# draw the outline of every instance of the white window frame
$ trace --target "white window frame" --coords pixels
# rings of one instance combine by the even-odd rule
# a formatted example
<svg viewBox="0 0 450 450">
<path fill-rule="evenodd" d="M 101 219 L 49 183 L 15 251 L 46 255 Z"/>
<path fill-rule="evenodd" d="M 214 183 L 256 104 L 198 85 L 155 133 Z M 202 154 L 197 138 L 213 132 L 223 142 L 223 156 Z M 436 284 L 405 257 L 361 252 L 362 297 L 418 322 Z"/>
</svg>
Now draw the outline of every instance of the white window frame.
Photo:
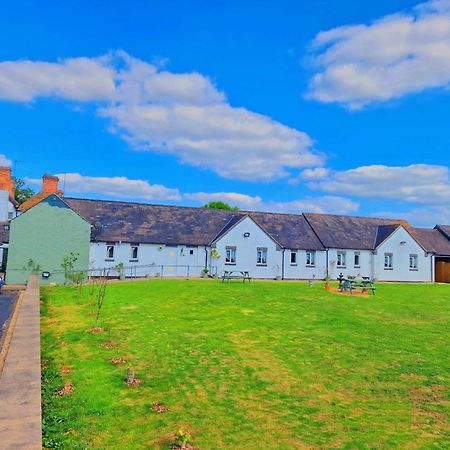
<svg viewBox="0 0 450 450">
<path fill-rule="evenodd" d="M 384 270 L 393 270 L 394 267 L 393 262 L 393 253 L 385 253 L 384 256 Z"/>
<path fill-rule="evenodd" d="M 136 245 L 134 244 L 130 246 L 130 261 L 138 261 L 139 255 L 139 245 Z M 134 258 L 134 250 L 136 250 L 136 255 Z"/>
<path fill-rule="evenodd" d="M 297 266 L 297 252 L 295 251 L 291 251 L 290 256 L 290 265 L 293 266 Z"/>
<path fill-rule="evenodd" d="M 338 268 L 346 268 L 346 252 L 344 251 L 338 251 L 337 254 L 336 260 L 336 264 Z"/>
<path fill-rule="evenodd" d="M 356 268 L 360 268 L 361 266 L 361 254 L 358 250 L 358 252 L 354 252 L 354 267 Z"/>
<path fill-rule="evenodd" d="M 307 251 L 306 254 L 306 266 L 309 267 L 315 267 L 316 259 L 316 252 L 314 251 Z"/>
<path fill-rule="evenodd" d="M 113 244 L 107 244 L 106 247 L 106 256 L 105 260 L 108 261 L 114 261 L 115 247 L 115 245 Z M 112 252 L 109 251 L 111 250 Z M 110 255 L 111 252 L 111 257 Z"/>
<path fill-rule="evenodd" d="M 237 248 L 234 246 L 227 246 L 225 249 L 225 265 L 236 265 L 236 258 Z"/>
<path fill-rule="evenodd" d="M 418 255 L 416 254 L 410 254 L 409 257 L 409 266 L 410 270 L 415 271 L 419 270 L 418 269 Z M 413 262 L 414 260 L 414 264 Z"/>
<path fill-rule="evenodd" d="M 259 247 L 257 248 L 257 252 L 256 265 L 259 266 L 267 266 L 267 250 L 269 250 L 265 247 Z"/>
</svg>

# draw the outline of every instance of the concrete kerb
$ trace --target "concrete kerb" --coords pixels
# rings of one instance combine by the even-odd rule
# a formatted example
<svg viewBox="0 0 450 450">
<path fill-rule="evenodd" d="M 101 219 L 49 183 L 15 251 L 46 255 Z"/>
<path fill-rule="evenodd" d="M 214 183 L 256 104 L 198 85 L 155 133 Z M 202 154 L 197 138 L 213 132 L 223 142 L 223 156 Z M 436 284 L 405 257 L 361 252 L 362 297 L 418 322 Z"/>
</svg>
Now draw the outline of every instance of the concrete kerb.
<svg viewBox="0 0 450 450">
<path fill-rule="evenodd" d="M 33 450 L 42 448 L 41 395 L 40 338 L 40 304 L 39 279 L 38 275 L 31 275 L 27 287 L 16 309 L 15 326 L 11 333 L 10 341 L 3 370 L 0 376 L 0 399 L 2 406 L 0 410 L 0 426 L 1 448 L 5 450 L 20 449 L 28 449 Z"/>
</svg>

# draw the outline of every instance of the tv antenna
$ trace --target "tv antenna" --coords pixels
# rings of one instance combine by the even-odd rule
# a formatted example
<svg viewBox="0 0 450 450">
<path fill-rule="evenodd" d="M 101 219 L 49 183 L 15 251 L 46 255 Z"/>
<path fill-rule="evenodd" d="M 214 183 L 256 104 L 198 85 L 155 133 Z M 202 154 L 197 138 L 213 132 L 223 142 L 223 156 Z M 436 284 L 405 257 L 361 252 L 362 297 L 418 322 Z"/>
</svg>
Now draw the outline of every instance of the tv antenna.
<svg viewBox="0 0 450 450">
<path fill-rule="evenodd" d="M 16 160 L 18 159 L 14 160 L 13 167 L 13 177 L 16 177 L 17 164 L 25 162 L 21 160 Z"/>
</svg>

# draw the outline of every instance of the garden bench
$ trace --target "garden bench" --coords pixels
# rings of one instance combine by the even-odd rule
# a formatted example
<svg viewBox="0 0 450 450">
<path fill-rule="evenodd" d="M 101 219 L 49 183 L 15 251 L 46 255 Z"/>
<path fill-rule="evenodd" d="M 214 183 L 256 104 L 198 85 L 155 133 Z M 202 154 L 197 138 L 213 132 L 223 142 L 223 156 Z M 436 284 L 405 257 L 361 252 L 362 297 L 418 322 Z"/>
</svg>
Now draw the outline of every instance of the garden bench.
<svg viewBox="0 0 450 450">
<path fill-rule="evenodd" d="M 224 271 L 223 275 L 222 276 L 222 282 L 227 281 L 229 281 L 233 279 L 242 279 L 244 283 L 247 279 L 249 283 L 251 279 L 251 278 L 248 271 Z"/>
<path fill-rule="evenodd" d="M 361 280 L 357 280 L 354 278 L 348 277 L 350 278 L 340 278 L 340 292 L 350 292 L 350 294 L 353 294 L 353 291 L 360 288 L 362 293 L 366 292 L 371 291 L 374 296 L 375 294 L 376 288 L 373 281 L 369 277 L 365 277 Z"/>
</svg>

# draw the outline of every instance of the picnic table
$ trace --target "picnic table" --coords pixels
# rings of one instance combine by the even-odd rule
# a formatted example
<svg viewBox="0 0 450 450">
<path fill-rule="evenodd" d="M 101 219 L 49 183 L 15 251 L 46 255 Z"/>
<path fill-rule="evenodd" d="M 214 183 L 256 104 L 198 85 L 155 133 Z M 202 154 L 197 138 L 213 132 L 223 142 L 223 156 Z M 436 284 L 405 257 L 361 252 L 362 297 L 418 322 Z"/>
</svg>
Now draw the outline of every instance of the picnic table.
<svg viewBox="0 0 450 450">
<path fill-rule="evenodd" d="M 340 292 L 350 292 L 350 294 L 353 294 L 353 291 L 357 289 L 361 289 L 361 292 L 363 293 L 371 291 L 374 296 L 376 288 L 374 285 L 374 281 L 369 277 L 362 277 L 362 279 L 357 279 L 354 277 L 349 277 L 345 278 L 341 276 L 339 279 L 340 283 L 339 288 Z"/>
<path fill-rule="evenodd" d="M 229 281 L 233 279 L 242 279 L 244 283 L 247 279 L 249 283 L 251 279 L 251 278 L 249 274 L 249 271 L 224 271 L 223 275 L 222 276 L 222 282 L 227 281 Z"/>
</svg>

